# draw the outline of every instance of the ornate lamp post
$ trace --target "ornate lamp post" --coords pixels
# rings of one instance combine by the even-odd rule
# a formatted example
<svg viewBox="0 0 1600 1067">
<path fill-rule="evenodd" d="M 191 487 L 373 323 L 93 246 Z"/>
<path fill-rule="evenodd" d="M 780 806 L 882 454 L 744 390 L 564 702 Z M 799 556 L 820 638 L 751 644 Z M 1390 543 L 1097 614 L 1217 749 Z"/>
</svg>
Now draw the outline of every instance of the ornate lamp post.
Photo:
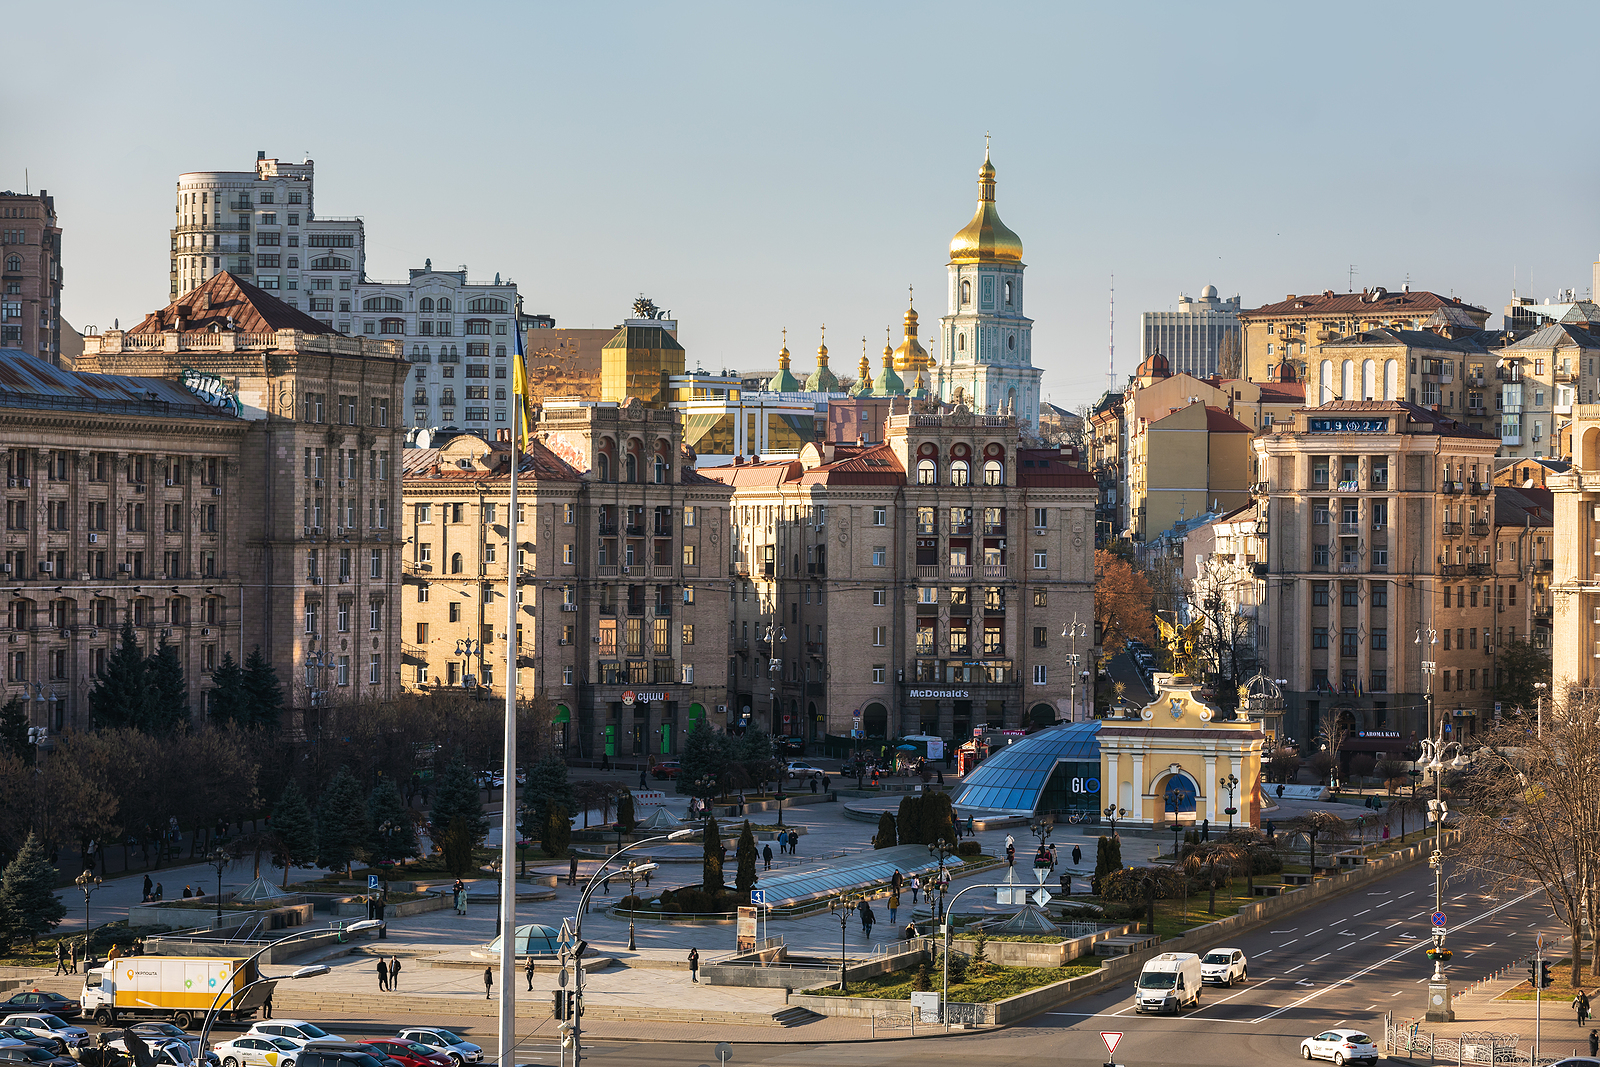
<svg viewBox="0 0 1600 1067">
<path fill-rule="evenodd" d="M 103 879 L 93 874 L 92 870 L 84 869 L 73 882 L 83 894 L 85 905 L 85 959 L 90 958 L 91 950 L 92 928 L 90 924 L 90 900 L 93 893 L 103 885 Z"/>
<path fill-rule="evenodd" d="M 658 868 L 658 864 L 653 861 L 638 863 L 630 860 L 624 867 L 622 873 L 627 879 L 630 889 L 630 896 L 636 896 L 635 889 L 638 879 Z M 634 907 L 629 908 L 629 926 L 628 951 L 636 951 L 635 934 L 635 921 L 634 914 L 637 909 L 637 901 Z"/>
<path fill-rule="evenodd" d="M 1174 845 L 1174 861 L 1178 860 L 1181 849 L 1182 824 L 1178 817 L 1179 806 L 1187 796 L 1175 787 L 1168 790 L 1164 798 L 1166 802 L 1171 808 L 1173 816 L 1172 828 L 1175 840 Z"/>
<path fill-rule="evenodd" d="M 839 897 L 830 903 L 830 912 L 837 916 L 841 926 L 841 951 L 839 988 L 842 993 L 847 992 L 846 961 L 846 940 L 850 916 L 860 907 L 860 899 L 847 893 L 841 893 Z"/>
<path fill-rule="evenodd" d="M 1110 823 L 1112 836 L 1116 837 L 1116 822 L 1119 817 L 1124 817 L 1128 814 L 1127 810 L 1113 804 L 1106 807 L 1101 813 Z"/>
<path fill-rule="evenodd" d="M 1434 823 L 1436 832 L 1435 847 L 1428 860 L 1435 873 L 1435 913 L 1442 913 L 1443 862 L 1442 839 L 1444 824 L 1449 814 L 1448 807 L 1442 796 L 1442 773 L 1446 768 L 1459 769 L 1468 764 L 1460 741 L 1444 741 L 1442 725 L 1439 736 L 1422 740 L 1420 764 L 1433 775 L 1435 797 L 1428 802 L 1428 820 Z M 1427 1022 L 1454 1022 L 1449 981 L 1443 968 L 1452 955 L 1444 946 L 1445 932 L 1443 927 L 1434 927 L 1433 944 L 1427 955 L 1434 960 L 1435 970 L 1428 983 Z"/>
<path fill-rule="evenodd" d="M 218 847 L 211 849 L 206 858 L 207 863 L 216 869 L 217 880 L 216 916 L 219 921 L 222 917 L 222 876 L 225 869 L 232 858 L 226 851 Z"/>
<path fill-rule="evenodd" d="M 1078 679 L 1078 672 L 1082 659 L 1077 650 L 1077 641 L 1079 637 L 1086 637 L 1090 634 L 1087 624 L 1079 623 L 1076 612 L 1072 623 L 1064 627 L 1061 636 L 1072 641 L 1072 651 L 1065 657 L 1070 669 L 1069 674 L 1069 703 L 1072 721 L 1077 721 L 1076 687 Z"/>
<path fill-rule="evenodd" d="M 1236 791 L 1240 782 L 1237 776 L 1231 773 L 1219 779 L 1219 786 L 1228 792 L 1228 805 L 1225 811 L 1229 818 L 1228 831 L 1230 836 L 1233 828 L 1233 818 L 1237 811 L 1234 801 Z"/>
<path fill-rule="evenodd" d="M 944 906 L 946 889 L 948 884 L 944 864 L 947 857 L 953 855 L 945 839 L 941 838 L 934 843 L 927 846 L 930 854 L 937 857 L 939 866 L 937 881 L 939 893 L 939 901 L 936 918 L 942 922 L 945 917 L 945 910 Z"/>
</svg>

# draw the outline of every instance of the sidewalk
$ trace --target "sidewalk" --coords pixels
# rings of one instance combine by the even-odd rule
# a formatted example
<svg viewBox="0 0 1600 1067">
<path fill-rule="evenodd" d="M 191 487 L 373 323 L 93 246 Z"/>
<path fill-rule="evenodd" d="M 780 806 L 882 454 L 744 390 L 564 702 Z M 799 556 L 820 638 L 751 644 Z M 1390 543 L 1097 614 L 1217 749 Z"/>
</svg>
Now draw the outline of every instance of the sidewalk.
<svg viewBox="0 0 1600 1067">
<path fill-rule="evenodd" d="M 1431 1023 L 1418 1019 L 1418 1036 L 1432 1035 L 1443 1041 L 1457 1041 L 1464 1034 L 1488 1031 L 1518 1035 L 1518 1047 L 1526 1054 L 1533 1046 L 1535 1031 L 1535 1002 L 1531 1000 L 1503 1000 L 1495 998 L 1527 981 L 1519 974 L 1488 980 L 1455 997 L 1453 1003 L 1456 1019 L 1454 1023 Z M 1587 1056 L 1589 1031 L 1600 1025 L 1592 1018 L 1585 1026 L 1579 1027 L 1569 998 L 1558 999 L 1545 997 L 1540 1008 L 1540 1060 L 1551 1061 L 1569 1056 Z M 1421 1060 L 1429 1058 L 1424 1054 L 1408 1056 L 1403 1051 L 1390 1054 L 1390 1058 Z M 1395 1024 L 1403 1030 L 1410 1027 L 1413 1018 L 1396 1016 Z"/>
</svg>

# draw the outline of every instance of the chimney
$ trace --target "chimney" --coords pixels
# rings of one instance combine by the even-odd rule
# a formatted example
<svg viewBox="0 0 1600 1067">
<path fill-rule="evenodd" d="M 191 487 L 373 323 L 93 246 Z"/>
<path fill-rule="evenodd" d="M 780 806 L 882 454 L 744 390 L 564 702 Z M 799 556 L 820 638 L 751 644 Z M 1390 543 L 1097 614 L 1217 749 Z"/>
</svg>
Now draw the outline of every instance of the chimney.
<svg viewBox="0 0 1600 1067">
<path fill-rule="evenodd" d="M 191 312 L 190 306 L 186 304 L 177 306 L 174 325 L 174 329 L 179 332 L 183 332 L 187 327 Z"/>
<path fill-rule="evenodd" d="M 259 162 L 266 159 L 266 154 L 264 150 L 258 150 L 257 158 Z"/>
<path fill-rule="evenodd" d="M 202 295 L 202 308 L 207 311 L 212 310 L 212 300 L 210 292 L 208 291 Z"/>
</svg>

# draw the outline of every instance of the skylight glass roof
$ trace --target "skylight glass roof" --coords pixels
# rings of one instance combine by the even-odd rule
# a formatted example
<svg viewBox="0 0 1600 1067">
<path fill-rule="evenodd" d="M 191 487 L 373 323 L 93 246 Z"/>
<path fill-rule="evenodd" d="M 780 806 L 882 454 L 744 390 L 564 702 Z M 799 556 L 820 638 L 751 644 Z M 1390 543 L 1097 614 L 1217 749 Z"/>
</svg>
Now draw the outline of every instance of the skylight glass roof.
<svg viewBox="0 0 1600 1067">
<path fill-rule="evenodd" d="M 896 869 L 908 880 L 912 874 L 925 874 L 938 870 L 938 858 L 930 854 L 926 845 L 902 845 L 884 849 L 873 850 L 837 861 L 829 869 L 789 874 L 761 875 L 756 888 L 766 890 L 768 906 L 783 907 L 803 903 L 890 880 Z M 946 865 L 957 863 L 947 853 Z"/>
<path fill-rule="evenodd" d="M 1100 753 L 1097 735 L 1102 723 L 1097 720 L 1051 727 L 1040 731 L 995 753 L 970 773 L 952 801 L 963 813 L 1000 812 L 1013 814 L 1032 815 L 1057 763 L 1061 761 L 1099 764 Z"/>
</svg>

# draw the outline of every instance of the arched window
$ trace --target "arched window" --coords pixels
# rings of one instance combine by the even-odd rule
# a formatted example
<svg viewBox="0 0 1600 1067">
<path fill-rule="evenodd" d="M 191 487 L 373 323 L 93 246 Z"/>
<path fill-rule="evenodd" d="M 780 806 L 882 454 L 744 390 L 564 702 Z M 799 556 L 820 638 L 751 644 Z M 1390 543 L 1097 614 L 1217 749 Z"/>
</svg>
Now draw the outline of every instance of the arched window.
<svg viewBox="0 0 1600 1067">
<path fill-rule="evenodd" d="M 1013 288 L 1011 279 L 1004 282 L 1004 303 L 1009 306 L 1013 304 Z"/>
<path fill-rule="evenodd" d="M 434 309 L 434 302 L 432 298 L 423 297 L 419 302 L 418 309 L 421 312 L 432 313 Z"/>
<path fill-rule="evenodd" d="M 508 309 L 507 302 L 498 298 L 488 297 L 475 299 L 469 302 L 468 311 L 473 312 L 482 312 L 505 313 Z"/>
<path fill-rule="evenodd" d="M 960 303 L 964 305 L 971 303 L 971 290 L 970 281 L 962 280 L 960 290 Z"/>
<path fill-rule="evenodd" d="M 989 486 L 1004 486 L 1004 471 L 1002 463 L 998 460 L 991 459 L 984 463 L 984 485 Z"/>
<path fill-rule="evenodd" d="M 654 483 L 659 485 L 666 483 L 666 462 L 659 454 L 654 461 Z"/>
<path fill-rule="evenodd" d="M 441 312 L 447 312 L 452 310 L 452 304 L 450 299 L 446 297 L 440 297 L 437 302 L 437 310 Z"/>
<path fill-rule="evenodd" d="M 22 258 L 18 255 L 10 255 L 6 261 L 6 270 L 12 272 L 20 272 L 22 269 Z"/>
<path fill-rule="evenodd" d="M 421 347 L 422 355 L 426 357 L 430 356 L 430 346 L 427 344 L 423 344 Z"/>
<path fill-rule="evenodd" d="M 917 485 L 938 485 L 937 465 L 935 461 L 930 459 L 921 459 L 917 465 L 918 478 Z"/>
<path fill-rule="evenodd" d="M 364 311 L 400 311 L 404 309 L 401 299 L 394 297 L 374 297 L 364 300 L 362 306 Z"/>
<path fill-rule="evenodd" d="M 451 557 L 451 574 L 458 574 L 462 573 L 463 567 L 463 558 L 461 553 L 453 553 Z"/>
<path fill-rule="evenodd" d="M 626 457 L 626 482 L 631 484 L 638 482 L 638 458 L 634 453 L 630 452 Z"/>
<path fill-rule="evenodd" d="M 1384 374 L 1384 390 L 1382 400 L 1396 400 L 1400 399 L 1398 384 L 1398 361 L 1393 359 L 1385 361 Z"/>
<path fill-rule="evenodd" d="M 1376 364 L 1374 360 L 1368 359 L 1362 362 L 1362 393 L 1360 399 L 1367 400 L 1378 399 L 1376 377 Z"/>
<path fill-rule="evenodd" d="M 957 339 L 957 351 L 965 351 L 965 334 L 958 334 Z"/>
<path fill-rule="evenodd" d="M 606 452 L 601 452 L 598 456 L 597 468 L 600 482 L 609 482 L 612 480 L 611 473 L 611 457 Z"/>
<path fill-rule="evenodd" d="M 311 261 L 310 268 L 314 270 L 349 270 L 351 266 L 351 260 L 336 256 L 322 256 Z"/>
<path fill-rule="evenodd" d="M 950 469 L 950 484 L 954 486 L 965 486 L 970 484 L 970 467 L 968 461 L 964 459 L 953 460 Z"/>
</svg>

